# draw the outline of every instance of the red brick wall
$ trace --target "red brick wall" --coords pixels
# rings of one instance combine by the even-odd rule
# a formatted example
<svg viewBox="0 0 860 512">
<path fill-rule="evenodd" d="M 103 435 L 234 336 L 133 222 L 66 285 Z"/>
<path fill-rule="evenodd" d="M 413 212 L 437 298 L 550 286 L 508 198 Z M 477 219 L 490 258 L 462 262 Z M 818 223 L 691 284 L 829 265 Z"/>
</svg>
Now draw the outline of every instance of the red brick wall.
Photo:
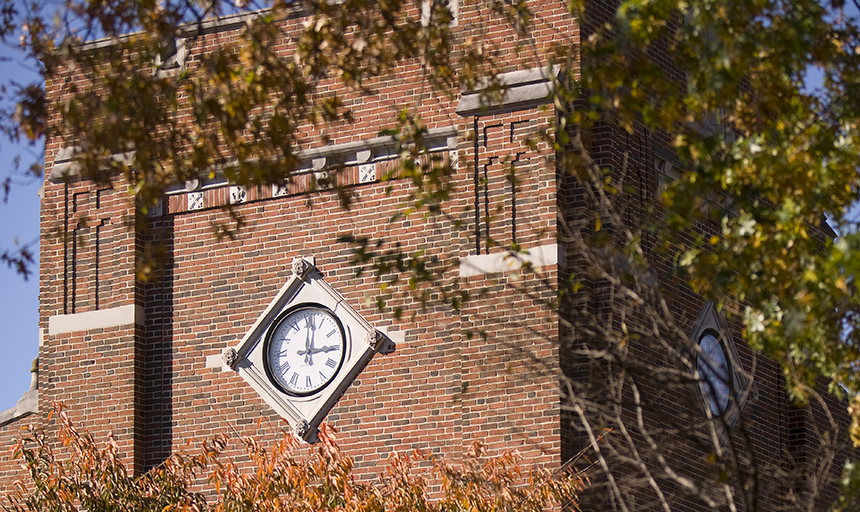
<svg viewBox="0 0 860 512">
<path fill-rule="evenodd" d="M 4 448 L 0 452 L 0 489 L 5 491 L 13 489 L 14 484 L 19 481 L 26 482 L 27 478 L 28 472 L 20 459 L 13 458 L 12 448 L 17 442 L 21 438 L 27 433 L 27 427 L 30 425 L 39 425 L 41 418 L 37 415 L 30 415 L 12 422 L 0 428 L 0 447 Z"/>
<path fill-rule="evenodd" d="M 76 420 L 100 438 L 112 432 L 137 471 L 156 464 L 191 440 L 222 433 L 275 439 L 283 423 L 238 375 L 206 367 L 206 358 L 238 343 L 289 275 L 289 263 L 297 256 L 313 256 L 329 282 L 374 326 L 404 332 L 405 339 L 391 356 L 376 356 L 328 417 L 361 467 L 371 468 L 394 449 L 414 448 L 457 455 L 474 440 L 485 440 L 493 451 L 520 447 L 530 462 L 559 463 L 556 322 L 552 309 L 541 301 L 554 296 L 554 285 L 534 281 L 512 281 L 498 274 L 457 282 L 456 258 L 474 254 L 475 195 L 472 120 L 455 115 L 456 103 L 437 93 L 429 94 L 417 64 L 406 63 L 391 74 L 367 82 L 379 93 L 367 98 L 332 81 L 325 86 L 340 91 L 354 108 L 355 123 L 326 128 L 307 127 L 301 134 L 302 148 L 318 148 L 324 135 L 336 144 L 376 138 L 379 130 L 392 125 L 395 113 L 424 95 L 419 110 L 429 128 L 456 127 L 459 133 L 459 166 L 453 179 L 455 193 L 445 208 L 451 219 L 414 214 L 390 223 L 391 213 L 409 203 L 410 186 L 404 181 L 354 185 L 352 209 L 345 211 L 334 192 L 294 189 L 288 197 L 272 198 L 269 189 L 250 189 L 247 202 L 234 209 L 245 220 L 235 239 L 215 240 L 212 225 L 230 224 L 230 217 L 218 207 L 227 202 L 226 189 L 206 192 L 207 209 L 188 211 L 185 194 L 170 197 L 161 216 L 149 219 L 146 233 L 135 233 L 133 208 L 127 193 L 78 182 L 68 185 L 47 183 L 43 204 L 42 321 L 45 328 L 50 317 L 132 304 L 144 306 L 145 324 L 47 336 L 43 353 L 41 410 L 48 411 L 52 399 L 62 401 Z M 555 173 L 550 149 L 542 143 L 536 152 L 525 149 L 524 134 L 552 121 L 552 113 L 533 108 L 479 119 L 479 135 L 488 137 L 479 147 L 478 164 L 487 181 L 480 183 L 481 226 L 496 242 L 490 247 L 482 230 L 483 251 L 500 252 L 514 241 L 527 248 L 555 242 Z M 444 278 L 453 291 L 464 290 L 477 297 L 465 310 L 454 312 L 435 296 L 424 312 L 403 281 L 386 291 L 387 311 L 381 314 L 370 301 L 380 290 L 369 273 L 357 278 L 350 262 L 351 249 L 337 237 L 350 232 L 396 243 L 408 254 L 423 250 L 433 266 L 451 265 Z M 516 46 L 513 30 L 490 30 L 499 20 L 487 5 L 461 7 L 456 43 L 477 36 L 509 57 L 505 71 L 544 65 Z M 577 32 L 563 5 L 535 4 L 535 47 L 541 54 L 561 38 L 573 42 Z M 140 286 L 134 279 L 135 255 L 151 248 L 163 248 L 167 264 L 158 281 Z M 187 67 L 194 77 L 202 52 L 236 38 L 238 30 L 204 35 L 189 44 Z M 67 97 L 69 84 L 83 84 L 83 77 L 64 70 L 47 82 L 50 101 L 61 102 Z M 63 141 L 49 140 L 46 158 L 48 173 Z M 532 285 L 542 300 L 529 299 L 514 289 Z M 290 19 L 283 23 L 284 34 L 294 34 L 302 19 Z M 548 283 L 557 279 L 553 265 L 542 269 Z M 510 180 L 510 162 L 517 158 L 516 179 Z M 392 309 L 404 309 L 404 321 L 395 320 Z M 285 37 L 282 51 L 289 56 L 292 43 Z M 457 218 L 465 222 L 462 232 L 452 225 Z M 516 207 L 515 227 L 507 212 Z"/>
</svg>

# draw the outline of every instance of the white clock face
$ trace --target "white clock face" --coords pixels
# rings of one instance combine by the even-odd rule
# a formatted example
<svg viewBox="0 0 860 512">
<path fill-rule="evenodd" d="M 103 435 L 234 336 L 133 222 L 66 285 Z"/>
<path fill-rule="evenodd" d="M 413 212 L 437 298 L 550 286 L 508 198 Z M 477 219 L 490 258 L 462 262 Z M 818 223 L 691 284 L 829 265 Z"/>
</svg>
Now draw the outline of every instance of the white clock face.
<svg viewBox="0 0 860 512">
<path fill-rule="evenodd" d="M 728 405 L 730 394 L 730 378 L 727 359 L 722 344 L 712 333 L 706 333 L 701 338 L 699 342 L 702 351 L 697 360 L 697 367 L 700 377 L 700 388 L 713 416 L 721 415 Z"/>
<path fill-rule="evenodd" d="M 303 396 L 312 394 L 322 389 L 334 378 L 341 366 L 345 351 L 344 333 L 340 321 L 327 309 L 316 306 L 304 306 L 288 312 L 277 320 L 266 340 L 266 369 L 270 379 L 283 391 L 289 394 Z"/>
</svg>

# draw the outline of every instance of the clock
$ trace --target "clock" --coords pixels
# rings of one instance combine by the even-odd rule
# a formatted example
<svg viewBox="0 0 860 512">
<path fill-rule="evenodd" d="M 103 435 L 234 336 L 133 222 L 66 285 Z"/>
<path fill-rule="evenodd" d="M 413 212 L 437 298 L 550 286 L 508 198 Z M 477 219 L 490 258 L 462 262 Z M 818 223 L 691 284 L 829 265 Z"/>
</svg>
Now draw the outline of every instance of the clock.
<svg viewBox="0 0 860 512">
<path fill-rule="evenodd" d="M 291 265 L 292 274 L 235 348 L 226 348 L 222 354 L 224 364 L 239 374 L 261 397 L 272 408 L 292 426 L 294 433 L 309 443 L 317 442 L 317 427 L 376 354 L 391 354 L 397 346 L 387 335 L 371 326 L 326 280 L 312 262 L 298 257 Z"/>
<path fill-rule="evenodd" d="M 737 352 L 736 345 L 724 316 L 713 302 L 708 302 L 704 306 L 689 335 L 692 350 L 689 358 L 684 358 L 685 365 L 692 374 L 690 381 L 703 409 L 708 415 L 708 420 L 719 419 L 715 425 L 733 427 L 739 416 L 739 412 L 744 406 L 748 398 L 757 394 L 756 387 L 751 375 L 746 373 Z"/>
<path fill-rule="evenodd" d="M 712 415 L 717 416 L 723 413 L 727 407 L 729 402 L 731 385 L 729 367 L 725 351 L 718 338 L 711 332 L 706 331 L 699 341 L 701 352 L 696 361 L 698 371 L 700 378 L 699 384 Z"/>
<path fill-rule="evenodd" d="M 346 350 L 346 339 L 341 322 L 330 310 L 322 306 L 307 304 L 287 310 L 276 319 L 266 338 L 264 346 L 264 364 L 267 375 L 280 390 L 292 396 L 307 396 L 318 392 L 327 386 L 337 374 L 342 364 Z"/>
</svg>

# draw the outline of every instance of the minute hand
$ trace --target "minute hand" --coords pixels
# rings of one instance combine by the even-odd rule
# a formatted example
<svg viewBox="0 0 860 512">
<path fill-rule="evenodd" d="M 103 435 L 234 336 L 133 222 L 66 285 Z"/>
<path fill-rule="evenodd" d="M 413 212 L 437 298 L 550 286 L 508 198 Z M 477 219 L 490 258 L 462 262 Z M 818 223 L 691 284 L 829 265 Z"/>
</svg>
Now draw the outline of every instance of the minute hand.
<svg viewBox="0 0 860 512">
<path fill-rule="evenodd" d="M 308 318 L 309 336 L 309 340 L 305 348 L 306 349 L 304 353 L 300 351 L 297 355 L 305 355 L 304 362 L 309 365 L 313 365 L 312 355 L 314 354 L 314 342 L 316 327 L 314 324 L 313 317 Z"/>
</svg>

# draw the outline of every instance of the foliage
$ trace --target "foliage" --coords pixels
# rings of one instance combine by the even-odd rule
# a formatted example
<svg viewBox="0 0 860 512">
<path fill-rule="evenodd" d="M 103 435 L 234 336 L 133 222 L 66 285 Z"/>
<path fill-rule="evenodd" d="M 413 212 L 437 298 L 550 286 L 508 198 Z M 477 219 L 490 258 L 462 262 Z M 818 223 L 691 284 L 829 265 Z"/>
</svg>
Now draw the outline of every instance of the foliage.
<svg viewBox="0 0 860 512">
<path fill-rule="evenodd" d="M 41 510 L 65 511 L 90 510 L 130 510 L 163 512 L 172 510 L 213 511 L 253 510 L 268 511 L 403 511 L 450 512 L 463 510 L 536 512 L 561 503 L 575 510 L 575 499 L 584 483 L 582 476 L 566 471 L 552 473 L 544 469 L 522 467 L 518 454 L 511 452 L 488 458 L 480 442 L 473 444 L 461 465 L 452 464 L 439 457 L 420 453 L 402 454 L 393 451 L 384 470 L 374 480 L 358 479 L 353 460 L 339 449 L 333 429 L 322 426 L 319 443 L 312 447 L 303 446 L 297 438 L 285 432 L 282 438 L 266 447 L 253 438 L 243 438 L 244 453 L 237 453 L 226 436 L 201 441 L 196 455 L 174 454 L 159 466 L 139 475 L 131 474 L 123 464 L 117 444 L 111 436 L 101 448 L 87 431 L 78 431 L 64 411 L 60 411 L 59 448 L 56 452 L 46 434 L 33 430 L 15 446 L 14 455 L 26 464 L 30 480 L 18 483 L 15 490 L 7 492 L 3 510 L 19 512 Z"/>
<path fill-rule="evenodd" d="M 29 246 L 24 246 L 14 250 L 4 250 L 0 255 L 0 263 L 5 264 L 9 267 L 12 268 L 26 280 L 32 273 L 32 266 L 34 262 L 34 258 Z"/>
<path fill-rule="evenodd" d="M 683 175 L 664 192 L 666 249 L 678 251 L 679 267 L 696 292 L 720 302 L 730 298 L 744 304 L 745 336 L 754 347 L 782 362 L 794 397 L 802 399 L 821 374 L 833 380 L 831 391 L 840 392 L 839 384 L 857 393 L 858 331 L 854 328 L 858 305 L 856 223 L 849 210 L 858 201 L 858 115 L 860 107 L 852 93 L 860 70 L 860 38 L 856 17 L 839 2 L 702 2 L 627 2 L 618 9 L 617 28 L 599 28 L 589 42 L 590 61 L 581 86 L 596 91 L 590 98 L 600 111 L 629 126 L 637 121 L 670 134 L 682 165 Z M 721 234 L 689 244 L 670 233 L 687 234 L 704 209 L 719 222 Z M 667 75 L 676 69 L 687 70 L 687 87 L 680 92 Z M 645 56 L 663 52 L 671 54 L 673 66 L 659 67 Z M 842 234 L 836 242 L 828 238 L 825 216 Z M 810 76 L 818 72 L 823 76 L 820 86 Z"/>
<path fill-rule="evenodd" d="M 590 202 L 587 218 L 559 217 L 559 238 L 576 264 L 552 305 L 572 313 L 561 320 L 570 335 L 560 341 L 568 352 L 588 362 L 589 379 L 565 379 L 565 409 L 579 429 L 591 435 L 610 425 L 618 435 L 597 452 L 606 483 L 623 510 L 644 487 L 668 510 L 667 488 L 681 489 L 711 508 L 756 507 L 763 466 L 749 443 L 751 423 L 739 406 L 716 418 L 698 403 L 686 403 L 681 429 L 639 390 L 652 389 L 690 399 L 689 389 L 702 383 L 695 364 L 701 353 L 663 289 L 670 286 L 715 302 L 752 347 L 779 363 L 789 393 L 798 403 L 826 409 L 818 384 L 823 377 L 834 394 L 852 397 L 853 440 L 860 441 L 860 373 L 860 297 L 856 277 L 860 271 L 860 235 L 850 209 L 859 199 L 860 39 L 856 18 L 842 1 L 712 0 L 627 0 L 614 3 L 611 24 L 598 17 L 592 1 L 571 0 L 568 12 L 581 23 L 581 47 L 560 40 L 551 55 L 528 53 L 533 18 L 525 1 L 477 3 L 516 29 L 518 45 L 531 67 L 562 67 L 551 97 L 558 125 L 532 137 L 554 147 L 559 174 Z M 38 8 L 21 10 L 8 0 L 0 14 L 0 34 L 6 42 L 21 36 L 21 47 L 48 77 L 71 62 L 94 80 L 75 89 L 73 98 L 49 112 L 42 85 L 17 88 L 20 109 L 0 114 L 4 133 L 34 141 L 47 135 L 77 142 L 82 175 L 99 182 L 124 179 L 145 211 L 170 185 L 223 172 L 233 184 L 288 183 L 297 164 L 297 132 L 308 127 L 332 129 L 354 121 L 352 109 L 339 93 L 319 95 L 334 80 L 350 93 L 372 93 L 372 78 L 406 63 L 416 63 L 430 94 L 447 97 L 461 89 L 499 94 L 497 49 L 475 37 L 454 48 L 450 11 L 439 1 L 429 22 L 402 13 L 421 5 L 398 0 L 307 3 L 308 21 L 289 60 L 275 52 L 279 21 L 295 4 L 252 5 L 205 1 L 132 2 L 121 0 L 68 3 L 53 20 Z M 414 103 L 384 125 L 399 138 L 400 167 L 389 178 L 409 179 L 412 202 L 399 213 L 446 217 L 454 227 L 469 229 L 449 203 L 452 170 L 440 161 L 415 165 L 425 129 Z M 470 298 L 442 276 L 450 262 L 434 265 L 420 252 L 383 251 L 384 241 L 349 232 L 341 239 L 354 245 L 356 266 L 379 277 L 380 295 L 403 274 L 423 305 L 436 296 L 458 311 Z M 148 66 L 176 35 L 190 34 L 209 17 L 234 11 L 236 5 L 271 9 L 247 25 L 238 44 L 205 55 L 200 76 L 167 77 Z M 589 154 L 590 136 L 608 127 L 665 138 L 674 153 L 664 157 L 674 170 L 652 204 L 641 206 L 644 187 L 632 179 L 627 163 L 610 167 Z M 711 481 L 698 482 L 686 477 L 668 457 L 678 436 L 700 448 Z M 117 38 L 109 51 L 95 52 L 81 41 L 102 36 Z M 656 362 L 635 350 L 647 341 L 668 355 Z M 597 311 L 581 300 L 585 289 L 601 296 L 606 309 Z M 838 447 L 822 442 L 821 468 L 828 468 Z M 828 415 L 827 439 L 834 441 L 843 429 L 838 419 Z M 751 388 L 733 390 L 738 404 L 754 394 Z M 110 158 L 132 150 L 138 155 L 132 162 Z M 833 241 L 825 217 L 841 231 Z M 613 479 L 633 474 L 629 488 Z M 340 191 L 345 208 L 350 206 L 349 190 Z M 815 501 L 815 492 L 797 500 Z"/>
</svg>

